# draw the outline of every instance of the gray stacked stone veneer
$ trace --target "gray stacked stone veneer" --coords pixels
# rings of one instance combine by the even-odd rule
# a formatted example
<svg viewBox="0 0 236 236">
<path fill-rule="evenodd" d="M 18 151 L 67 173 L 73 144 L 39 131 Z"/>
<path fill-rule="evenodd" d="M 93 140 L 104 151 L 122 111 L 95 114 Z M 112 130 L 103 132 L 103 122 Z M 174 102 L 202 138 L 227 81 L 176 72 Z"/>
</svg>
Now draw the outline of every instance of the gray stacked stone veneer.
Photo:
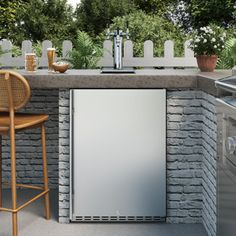
<svg viewBox="0 0 236 236">
<path fill-rule="evenodd" d="M 216 192 L 217 158 L 217 135 L 216 131 L 217 129 L 216 106 L 215 107 L 216 98 L 203 92 L 202 109 L 203 120 L 202 137 L 203 158 L 202 165 L 202 199 L 203 203 L 202 208 L 202 220 L 205 227 L 207 231 L 209 236 L 216 236 L 216 205 L 217 201 L 216 196 Z"/>
<path fill-rule="evenodd" d="M 200 91 L 168 91 L 168 126 L 167 136 L 168 138 L 167 170 L 168 198 L 168 213 L 167 222 L 185 223 L 187 222 L 191 223 L 202 222 L 209 236 L 216 236 L 216 149 L 217 131 L 215 97 Z"/>
<path fill-rule="evenodd" d="M 200 91 L 168 91 L 167 106 L 168 127 L 167 134 L 167 160 L 168 208 L 167 221 L 178 223 L 193 223 L 202 222 L 209 236 L 216 236 L 216 149 L 217 131 L 215 97 Z"/>
<path fill-rule="evenodd" d="M 202 91 L 168 91 L 167 94 L 167 200 L 167 222 L 172 223 L 200 223 L 202 219 L 202 137 L 201 131 L 202 131 Z"/>
<path fill-rule="evenodd" d="M 69 197 L 70 179 L 70 159 L 69 136 L 70 130 L 69 109 L 69 103 L 70 105 L 69 96 L 69 90 L 60 90 L 59 95 L 59 222 L 62 223 L 69 223 L 69 203 L 70 195 Z"/>
<path fill-rule="evenodd" d="M 209 236 L 216 236 L 216 162 L 217 152 L 216 154 L 217 131 L 215 97 L 200 91 L 168 91 L 168 129 L 167 133 L 168 141 L 167 167 L 168 200 L 168 214 L 167 221 L 172 222 L 180 223 L 192 222 L 190 223 L 202 222 Z"/>
<path fill-rule="evenodd" d="M 209 236 L 216 236 L 216 129 L 215 98 L 201 91 L 191 90 L 173 90 L 167 92 L 167 223 L 203 223 L 209 235 Z M 69 180 L 70 174 L 69 165 L 69 90 L 39 90 L 33 91 L 33 96 L 26 110 L 48 113 L 50 116 L 50 120 L 47 124 L 47 137 L 49 169 L 50 187 L 57 187 L 58 175 L 58 167 L 59 169 L 59 221 L 62 223 L 69 223 Z M 22 183 L 41 183 L 41 149 L 37 147 L 40 143 L 39 131 L 30 131 L 19 136 L 19 153 L 17 161 L 18 167 L 18 177 Z M 10 173 L 10 164 L 8 156 L 8 148 L 4 146 L 4 160 L 3 164 L 4 174 L 4 179 L 9 179 Z M 58 135 L 59 137 L 59 167 L 58 164 Z M 59 134 L 58 131 L 58 116 L 59 118 Z M 8 144 L 4 139 L 4 145 Z"/>
<path fill-rule="evenodd" d="M 47 152 L 48 162 L 49 182 L 50 188 L 58 188 L 58 90 L 51 90 L 33 90 L 31 100 L 27 105 L 22 112 L 40 113 L 42 114 L 44 113 L 49 115 L 49 119 L 46 123 Z M 16 136 L 16 141 L 17 149 L 16 147 L 17 157 L 17 179 L 18 183 L 29 184 L 34 184 L 41 185 L 43 173 L 42 172 L 42 165 L 41 142 L 41 129 L 31 129 L 26 131 L 17 133 Z M 3 182 L 10 182 L 11 171 L 10 160 L 9 137 L 3 135 Z"/>
</svg>

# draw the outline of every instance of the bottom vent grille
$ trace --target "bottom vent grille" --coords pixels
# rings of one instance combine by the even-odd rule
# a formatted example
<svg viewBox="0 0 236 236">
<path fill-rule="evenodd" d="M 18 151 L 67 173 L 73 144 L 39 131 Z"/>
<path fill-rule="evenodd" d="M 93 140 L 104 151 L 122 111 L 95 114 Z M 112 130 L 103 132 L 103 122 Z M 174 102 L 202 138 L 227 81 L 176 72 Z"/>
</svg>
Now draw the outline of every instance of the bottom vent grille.
<svg viewBox="0 0 236 236">
<path fill-rule="evenodd" d="M 73 221 L 80 222 L 164 222 L 165 220 L 165 218 L 156 216 L 75 216 L 74 218 L 73 216 Z"/>
</svg>

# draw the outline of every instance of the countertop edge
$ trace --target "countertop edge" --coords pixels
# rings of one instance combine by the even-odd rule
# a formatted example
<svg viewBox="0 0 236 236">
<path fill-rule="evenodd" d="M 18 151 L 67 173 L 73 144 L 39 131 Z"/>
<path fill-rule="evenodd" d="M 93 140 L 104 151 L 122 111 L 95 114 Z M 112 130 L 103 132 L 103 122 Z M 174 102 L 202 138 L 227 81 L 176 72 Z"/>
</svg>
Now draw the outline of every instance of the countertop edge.
<svg viewBox="0 0 236 236">
<path fill-rule="evenodd" d="M 218 92 L 215 86 L 215 81 L 233 74 L 231 70 L 225 71 L 217 71 L 209 73 L 203 73 L 195 70 L 191 71 L 187 70 L 165 70 L 161 71 L 153 70 L 145 70 L 139 71 L 135 74 L 100 74 L 98 70 L 77 70 L 71 71 L 66 74 L 49 73 L 45 70 L 34 73 L 28 73 L 24 71 L 19 71 L 29 82 L 31 87 L 34 89 L 48 89 L 55 88 L 53 89 L 94 88 L 155 88 L 178 89 L 199 89 L 212 95 L 217 96 Z"/>
</svg>

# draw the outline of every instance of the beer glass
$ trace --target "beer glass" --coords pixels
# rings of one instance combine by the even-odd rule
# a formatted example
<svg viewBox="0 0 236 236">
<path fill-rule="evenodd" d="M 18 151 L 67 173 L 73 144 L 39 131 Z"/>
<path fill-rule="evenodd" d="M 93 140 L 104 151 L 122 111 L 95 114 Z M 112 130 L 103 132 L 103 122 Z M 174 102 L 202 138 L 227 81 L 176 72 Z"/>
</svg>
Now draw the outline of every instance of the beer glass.
<svg viewBox="0 0 236 236">
<path fill-rule="evenodd" d="M 48 70 L 49 72 L 53 72 L 53 68 L 52 65 L 53 64 L 55 60 L 55 56 L 56 50 L 55 48 L 47 48 L 48 65 Z"/>
<path fill-rule="evenodd" d="M 29 72 L 35 72 L 37 69 L 37 58 L 35 53 L 26 53 L 25 56 L 25 70 Z"/>
</svg>

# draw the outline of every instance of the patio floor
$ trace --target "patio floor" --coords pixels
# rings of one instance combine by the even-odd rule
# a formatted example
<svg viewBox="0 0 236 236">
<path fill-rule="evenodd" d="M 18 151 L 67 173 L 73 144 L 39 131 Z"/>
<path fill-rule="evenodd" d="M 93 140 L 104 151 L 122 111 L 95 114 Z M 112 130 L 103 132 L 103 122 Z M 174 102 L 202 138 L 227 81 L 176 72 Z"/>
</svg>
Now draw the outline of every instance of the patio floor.
<svg viewBox="0 0 236 236">
<path fill-rule="evenodd" d="M 57 221 L 57 192 L 55 191 L 51 193 L 52 211 L 53 211 L 52 220 L 46 221 L 43 216 L 44 214 L 43 201 L 39 200 L 27 207 L 18 214 L 19 226 L 19 236 L 27 236 L 31 235 L 36 236 L 186 236 L 190 235 L 193 236 L 207 236 L 206 232 L 201 224 L 168 224 L 160 223 L 162 224 L 144 223 L 130 223 L 126 224 L 122 223 L 87 223 L 59 224 Z M 11 213 L 0 212 L 0 236 L 11 236 Z M 31 196 L 32 196 L 32 192 L 28 190 L 19 190 L 19 204 L 23 202 Z M 10 191 L 4 191 L 3 201 L 4 207 L 10 206 L 11 198 Z"/>
</svg>

